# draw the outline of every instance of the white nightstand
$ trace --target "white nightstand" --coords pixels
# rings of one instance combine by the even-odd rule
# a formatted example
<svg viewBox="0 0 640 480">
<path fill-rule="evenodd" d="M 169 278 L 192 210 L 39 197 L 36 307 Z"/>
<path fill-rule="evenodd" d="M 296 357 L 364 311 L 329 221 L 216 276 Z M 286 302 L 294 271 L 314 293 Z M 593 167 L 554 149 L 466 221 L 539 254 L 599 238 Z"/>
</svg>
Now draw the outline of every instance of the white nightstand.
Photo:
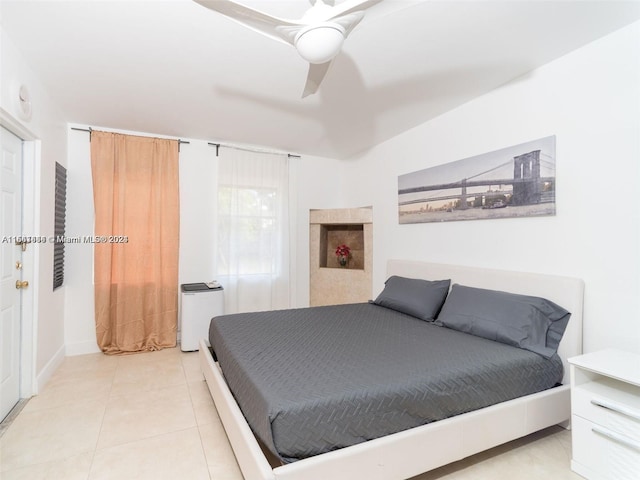
<svg viewBox="0 0 640 480">
<path fill-rule="evenodd" d="M 571 466 L 572 470 L 585 478 L 597 480 L 640 480 L 640 355 L 611 349 L 569 358 L 571 378 L 572 434 L 572 446 L 573 452 Z"/>
</svg>

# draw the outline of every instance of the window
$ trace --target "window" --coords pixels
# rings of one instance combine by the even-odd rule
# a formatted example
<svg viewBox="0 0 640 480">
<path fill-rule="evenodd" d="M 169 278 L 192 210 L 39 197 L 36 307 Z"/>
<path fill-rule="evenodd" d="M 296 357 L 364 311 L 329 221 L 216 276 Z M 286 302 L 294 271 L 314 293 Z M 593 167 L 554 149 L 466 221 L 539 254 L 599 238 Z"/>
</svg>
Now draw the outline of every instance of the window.
<svg viewBox="0 0 640 480">
<path fill-rule="evenodd" d="M 277 211 L 278 195 L 277 190 L 273 188 L 220 186 L 218 196 L 220 214 L 218 219 L 219 239 L 222 248 L 218 257 L 219 265 L 218 272 L 223 275 L 228 275 L 234 272 L 241 275 L 262 274 L 271 274 L 274 270 L 272 252 L 279 242 L 279 237 Z M 231 250 L 228 244 L 234 242 L 237 250 L 243 253 L 234 260 L 236 264 L 232 265 L 232 259 L 228 254 Z"/>
<path fill-rule="evenodd" d="M 260 153 L 229 148 L 220 151 L 218 167 L 217 243 L 216 274 L 225 291 L 225 312 L 230 313 L 287 308 L 290 304 L 290 290 L 289 275 L 290 261 L 289 234 L 289 163 L 286 155 Z"/>
</svg>

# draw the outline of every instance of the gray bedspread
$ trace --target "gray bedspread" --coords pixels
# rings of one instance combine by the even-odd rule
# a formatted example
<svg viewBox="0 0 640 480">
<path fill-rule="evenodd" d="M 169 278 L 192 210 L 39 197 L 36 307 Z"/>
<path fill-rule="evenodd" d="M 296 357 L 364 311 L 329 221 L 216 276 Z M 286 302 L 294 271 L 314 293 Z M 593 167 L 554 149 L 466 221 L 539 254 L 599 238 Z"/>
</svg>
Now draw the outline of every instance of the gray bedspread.
<svg viewBox="0 0 640 480">
<path fill-rule="evenodd" d="M 277 456 L 286 463 L 414 427 L 550 388 L 562 381 L 563 364 L 557 355 L 548 360 L 535 353 L 438 326 L 380 306 L 364 303 L 359 304 L 228 315 L 213 318 L 210 329 L 210 341 L 228 384 L 255 435 Z"/>
</svg>

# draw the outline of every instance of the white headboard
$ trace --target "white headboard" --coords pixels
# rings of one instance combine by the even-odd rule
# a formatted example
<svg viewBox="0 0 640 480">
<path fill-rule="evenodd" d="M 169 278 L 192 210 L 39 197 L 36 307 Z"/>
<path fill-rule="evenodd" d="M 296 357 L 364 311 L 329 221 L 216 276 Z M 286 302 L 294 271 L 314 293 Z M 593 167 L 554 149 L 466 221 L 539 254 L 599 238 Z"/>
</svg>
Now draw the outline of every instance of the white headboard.
<svg viewBox="0 0 640 480">
<path fill-rule="evenodd" d="M 567 277 L 510 271 L 413 261 L 390 259 L 387 265 L 387 276 L 395 275 L 430 280 L 451 279 L 452 284 L 457 283 L 463 285 L 542 297 L 554 302 L 571 312 L 571 317 L 559 347 L 558 352 L 564 364 L 564 376 L 563 383 L 569 384 L 569 366 L 567 359 L 582 353 L 582 333 L 584 282 L 580 279 Z"/>
</svg>

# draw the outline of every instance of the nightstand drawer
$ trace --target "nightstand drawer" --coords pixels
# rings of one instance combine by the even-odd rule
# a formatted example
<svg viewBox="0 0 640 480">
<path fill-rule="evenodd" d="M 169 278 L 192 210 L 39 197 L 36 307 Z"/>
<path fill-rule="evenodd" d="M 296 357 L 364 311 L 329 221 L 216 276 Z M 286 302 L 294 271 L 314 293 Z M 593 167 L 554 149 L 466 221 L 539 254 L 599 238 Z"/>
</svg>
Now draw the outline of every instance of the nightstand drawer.
<svg viewBox="0 0 640 480">
<path fill-rule="evenodd" d="M 573 455 L 571 465 L 572 470 L 590 480 L 640 480 L 640 355 L 613 349 L 597 352 L 589 353 L 569 359 L 571 369 L 572 437 Z"/>
<path fill-rule="evenodd" d="M 601 379 L 597 381 L 575 387 L 572 391 L 572 413 L 601 426 L 627 436 L 640 442 L 640 391 L 637 387 L 628 385 L 609 379 Z"/>
<path fill-rule="evenodd" d="M 572 422 L 573 461 L 577 467 L 585 467 L 586 471 L 595 472 L 599 474 L 596 478 L 616 480 L 637 480 L 640 469 L 640 442 L 605 427 L 593 423 L 573 414 Z M 574 469 L 580 473 L 581 468 Z"/>
</svg>

